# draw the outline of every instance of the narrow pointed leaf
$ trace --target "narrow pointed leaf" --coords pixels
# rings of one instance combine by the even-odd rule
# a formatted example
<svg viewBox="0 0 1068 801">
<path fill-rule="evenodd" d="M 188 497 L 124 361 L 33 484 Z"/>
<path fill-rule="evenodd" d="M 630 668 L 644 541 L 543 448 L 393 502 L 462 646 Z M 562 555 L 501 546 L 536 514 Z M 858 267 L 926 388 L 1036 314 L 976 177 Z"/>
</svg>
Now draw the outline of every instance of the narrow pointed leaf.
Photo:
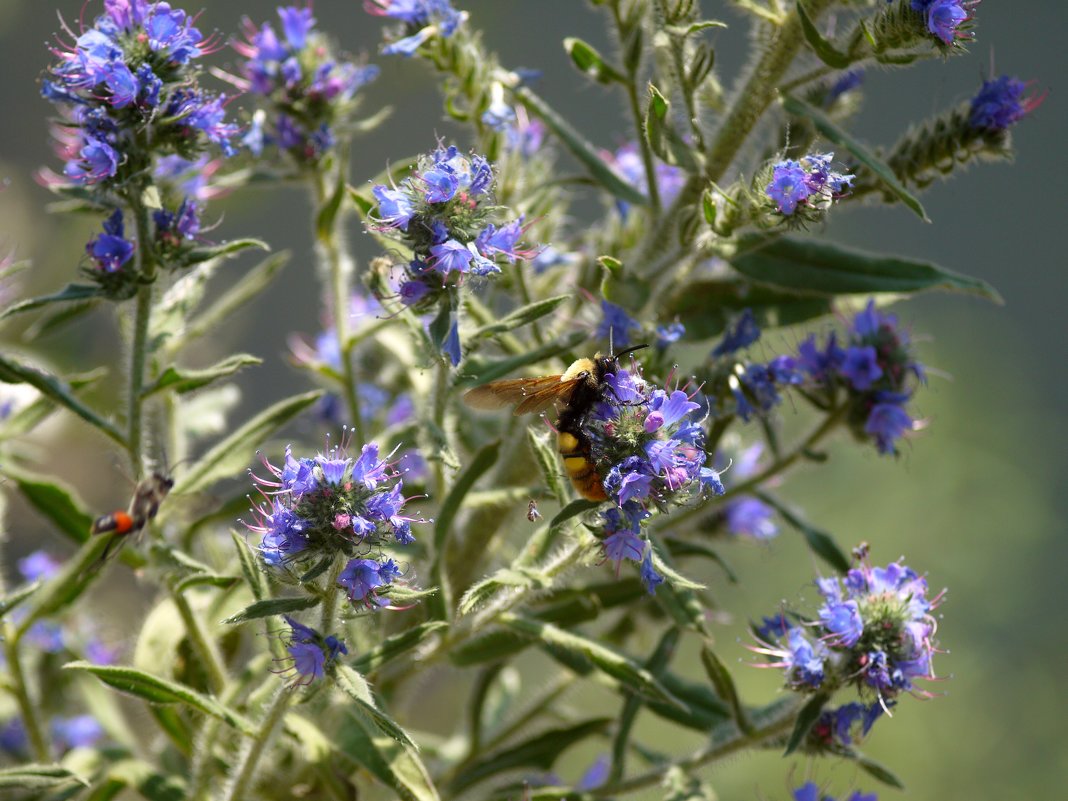
<svg viewBox="0 0 1068 801">
<path fill-rule="evenodd" d="M 349 715 L 346 724 L 336 738 L 338 750 L 347 757 L 363 767 L 377 779 L 390 788 L 404 801 L 439 801 L 439 796 L 424 765 L 414 752 L 392 738 L 367 731 L 369 724 L 354 715 Z"/>
<path fill-rule="evenodd" d="M 567 295 L 558 295 L 546 299 L 533 302 L 516 309 L 495 322 L 483 326 L 476 330 L 474 336 L 479 337 L 486 337 L 510 331 L 528 324 L 551 313 L 559 306 L 573 296 Z"/>
<path fill-rule="evenodd" d="M 807 12 L 802 1 L 798 0 L 796 8 L 805 38 L 821 61 L 834 69 L 845 69 L 854 62 L 849 55 L 838 50 L 819 31 Z"/>
<path fill-rule="evenodd" d="M 742 309 L 750 308 L 761 330 L 792 325 L 829 314 L 833 311 L 832 299 L 739 280 L 692 281 L 667 299 L 662 316 L 666 319 L 677 319 L 685 326 L 687 339 L 699 340 L 710 339 L 721 334 Z"/>
<path fill-rule="evenodd" d="M 224 359 L 210 367 L 202 369 L 191 369 L 168 367 L 158 379 L 141 394 L 143 398 L 163 390 L 169 390 L 182 394 L 202 388 L 222 378 L 229 377 L 245 367 L 262 364 L 263 360 L 249 354 L 235 354 Z"/>
<path fill-rule="evenodd" d="M 717 695 L 729 705 L 732 714 L 741 731 L 747 734 L 751 733 L 752 727 L 739 696 L 732 677 L 729 671 L 712 648 L 710 641 L 706 641 L 701 647 L 701 661 L 706 673 L 716 690 Z"/>
<path fill-rule="evenodd" d="M 31 792 L 43 792 L 56 789 L 64 785 L 77 784 L 88 787 L 90 783 L 80 776 L 56 764 L 51 765 L 39 764 L 25 764 L 18 766 L 0 769 L 0 790 L 19 790 Z"/>
<path fill-rule="evenodd" d="M 568 494 L 563 475 L 560 469 L 556 449 L 550 445 L 548 432 L 542 433 L 532 426 L 527 428 L 527 441 L 536 461 L 542 477 L 554 498 L 559 504 L 564 505 L 567 501 Z"/>
<path fill-rule="evenodd" d="M 451 793 L 457 795 L 469 787 L 500 773 L 523 768 L 548 771 L 560 756 L 574 745 L 594 736 L 604 733 L 612 722 L 612 718 L 594 718 L 573 725 L 544 731 L 517 744 L 483 756 L 456 777 L 449 786 Z"/>
<path fill-rule="evenodd" d="M 18 302 L 0 311 L 0 320 L 49 305 L 59 303 L 79 303 L 83 304 L 104 297 L 105 294 L 101 288 L 95 285 L 87 284 L 69 284 L 58 292 Z"/>
<path fill-rule="evenodd" d="M 225 624 L 240 624 L 252 620 L 306 610 L 316 606 L 321 602 L 319 598 L 311 596 L 303 597 L 280 598 L 257 601 L 234 615 L 221 621 Z"/>
<path fill-rule="evenodd" d="M 365 717 L 384 734 L 413 750 L 418 752 L 418 748 L 406 732 L 388 715 L 379 709 L 371 689 L 366 680 L 360 673 L 346 665 L 336 665 L 334 675 L 335 685 L 355 702 L 357 714 Z"/>
<path fill-rule="evenodd" d="M 249 249 L 257 249 L 269 251 L 270 247 L 266 242 L 256 239 L 247 238 L 229 241 L 213 246 L 197 248 L 190 251 L 182 258 L 182 264 L 187 266 L 204 262 L 221 257 L 228 257 Z"/>
<path fill-rule="evenodd" d="M 840 128 L 822 111 L 795 96 L 785 96 L 782 102 L 787 113 L 810 120 L 820 133 L 833 144 L 845 148 L 861 163 L 873 172 L 888 190 L 925 222 L 930 222 L 922 205 L 907 189 L 890 168 L 862 143 L 846 131 Z"/>
<path fill-rule="evenodd" d="M 243 575 L 256 601 L 262 601 L 267 597 L 268 589 L 264 571 L 255 560 L 251 550 L 237 533 L 231 530 L 231 535 L 238 557 Z"/>
<path fill-rule="evenodd" d="M 395 659 L 404 655 L 426 642 L 436 634 L 447 628 L 447 624 L 442 621 L 429 621 L 413 627 L 399 634 L 389 637 L 371 649 L 363 653 L 352 662 L 352 667 L 363 674 L 372 673 Z"/>
<path fill-rule="evenodd" d="M 797 716 L 794 727 L 788 740 L 783 756 L 789 756 L 801 745 L 808 733 L 819 717 L 823 708 L 829 700 L 829 696 L 823 693 L 817 693 L 802 707 Z"/>
<path fill-rule="evenodd" d="M 902 257 L 869 253 L 813 238 L 782 237 L 747 250 L 743 241 L 743 249 L 730 260 L 733 267 L 753 281 L 796 292 L 819 296 L 886 293 L 910 294 L 931 290 L 955 291 L 977 295 L 998 303 L 1003 302 L 996 290 L 984 281 L 954 272 L 932 263 Z"/>
<path fill-rule="evenodd" d="M 522 87 L 515 90 L 514 95 L 533 115 L 541 119 L 579 161 L 588 169 L 592 178 L 613 195 L 626 202 L 638 205 L 646 205 L 649 199 L 612 170 L 595 149 L 572 125 L 563 118 L 543 100 L 528 88 Z"/>
<path fill-rule="evenodd" d="M 848 757 L 856 761 L 859 767 L 875 779 L 889 786 L 897 789 L 904 790 L 905 786 L 901 779 L 895 774 L 880 763 L 868 757 L 861 753 L 853 751 Z"/>
<path fill-rule="evenodd" d="M 247 736 L 255 736 L 257 729 L 249 720 L 224 706 L 212 697 L 202 694 L 184 685 L 130 667 L 97 665 L 80 661 L 66 664 L 64 669 L 91 673 L 105 683 L 124 693 L 141 698 L 153 704 L 180 704 L 224 722 Z"/>
<path fill-rule="evenodd" d="M 125 438 L 115 425 L 103 418 L 96 412 L 84 404 L 73 395 L 68 383 L 49 373 L 5 356 L 0 355 L 0 382 L 11 383 L 25 383 L 31 385 L 51 400 L 66 408 L 125 448 Z"/>
<path fill-rule="evenodd" d="M 255 451 L 267 437 L 299 414 L 322 396 L 322 391 L 313 391 L 282 400 L 257 415 L 216 445 L 190 467 L 176 483 L 172 490 L 173 494 L 191 493 L 209 489 L 216 481 L 236 475 L 249 464 Z"/>
<path fill-rule="evenodd" d="M 813 553 L 822 559 L 835 570 L 844 575 L 851 567 L 851 560 L 845 553 L 830 534 L 813 526 L 776 498 L 765 492 L 757 492 L 756 495 L 780 514 L 784 520 L 802 534 Z"/>
</svg>

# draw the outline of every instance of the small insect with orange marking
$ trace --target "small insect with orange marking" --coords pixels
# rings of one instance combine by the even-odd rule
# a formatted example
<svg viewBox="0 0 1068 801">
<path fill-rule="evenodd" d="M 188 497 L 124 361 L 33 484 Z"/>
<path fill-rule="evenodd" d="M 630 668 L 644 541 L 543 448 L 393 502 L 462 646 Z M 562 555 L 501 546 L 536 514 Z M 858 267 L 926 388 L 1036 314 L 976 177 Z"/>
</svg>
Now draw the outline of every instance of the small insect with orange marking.
<svg viewBox="0 0 1068 801">
<path fill-rule="evenodd" d="M 141 480 L 137 485 L 127 510 L 116 510 L 100 516 L 93 521 L 90 531 L 91 535 L 111 534 L 115 535 L 109 543 L 101 556 L 100 561 L 106 559 L 112 548 L 124 535 L 131 535 L 143 529 L 147 523 L 155 517 L 161 504 L 173 486 L 174 480 L 160 471 L 153 471 L 149 476 Z"/>
<path fill-rule="evenodd" d="M 530 378 L 497 380 L 471 389 L 463 397 L 468 406 L 479 409 L 494 409 L 515 404 L 514 415 L 542 412 L 556 402 L 561 406 L 555 426 L 557 433 L 557 445 L 570 481 L 580 496 L 590 501 L 604 501 L 608 497 L 591 456 L 591 443 L 582 425 L 595 404 L 604 399 L 610 388 L 604 379 L 624 355 L 649 346 L 643 344 L 628 348 L 615 355 L 596 354 L 593 358 L 581 358 L 572 363 L 564 373 Z"/>
</svg>

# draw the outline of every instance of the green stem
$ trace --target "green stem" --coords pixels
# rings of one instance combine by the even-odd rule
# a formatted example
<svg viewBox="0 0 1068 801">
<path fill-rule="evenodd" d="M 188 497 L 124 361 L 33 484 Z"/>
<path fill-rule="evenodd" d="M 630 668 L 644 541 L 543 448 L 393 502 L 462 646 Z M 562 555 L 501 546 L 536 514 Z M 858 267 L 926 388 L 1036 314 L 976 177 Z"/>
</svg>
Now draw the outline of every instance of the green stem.
<svg viewBox="0 0 1068 801">
<path fill-rule="evenodd" d="M 4 650 L 11 682 L 9 689 L 14 696 L 26 731 L 35 760 L 41 763 L 48 763 L 52 761 L 50 751 L 34 707 L 22 667 L 18 648 L 20 639 L 12 624 L 8 622 L 3 627 Z"/>
<path fill-rule="evenodd" d="M 276 692 L 265 712 L 258 731 L 244 753 L 225 796 L 228 801 L 242 801 L 249 797 L 258 763 L 278 725 L 282 720 L 293 696 L 295 685 L 283 684 Z"/>
<path fill-rule="evenodd" d="M 320 260 L 325 263 L 329 274 L 331 305 L 344 385 L 343 390 L 354 435 L 358 443 L 364 443 L 364 429 L 355 375 L 351 357 L 350 328 L 350 313 L 352 258 L 348 251 L 347 242 L 340 232 L 338 218 L 335 219 L 328 232 L 315 231 Z M 314 184 L 316 200 L 316 221 L 319 211 L 329 199 L 324 174 L 318 170 L 314 174 Z M 339 180 L 343 180 L 344 168 L 339 166 Z M 339 156 L 339 161 L 342 166 L 346 161 Z"/>
<path fill-rule="evenodd" d="M 208 681 L 214 695 L 220 696 L 226 688 L 227 680 L 222 658 L 215 643 L 207 634 L 200 619 L 193 610 L 184 594 L 180 591 L 172 589 L 171 596 L 182 619 L 192 646 L 198 655 L 208 675 Z"/>
<path fill-rule="evenodd" d="M 152 308 L 152 297 L 157 264 L 152 249 L 152 233 L 148 209 L 139 199 L 131 205 L 136 223 L 138 271 L 144 284 L 137 291 L 130 357 L 127 405 L 128 430 L 127 437 L 128 450 L 133 477 L 140 480 L 143 470 L 143 403 L 142 392 L 144 387 L 148 337 Z"/>
<path fill-rule="evenodd" d="M 627 70 L 626 92 L 635 127 L 636 137 L 639 147 L 646 176 L 647 194 L 650 204 L 650 214 L 653 219 L 657 219 L 661 211 L 661 202 L 656 177 L 654 158 L 647 138 L 637 90 L 638 65 L 628 65 Z M 621 49 L 625 50 L 627 45 L 623 36 L 623 23 L 619 4 L 612 4 L 612 10 Z"/>
<path fill-rule="evenodd" d="M 324 637 L 332 633 L 337 606 L 339 592 L 337 584 L 339 576 L 345 565 L 345 559 L 335 558 L 328 575 L 324 590 L 325 594 L 322 603 L 320 632 Z"/>
<path fill-rule="evenodd" d="M 432 421 L 439 432 L 444 432 L 449 383 L 450 368 L 445 358 L 439 356 L 432 401 Z M 439 458 L 432 461 L 434 482 L 434 496 L 440 504 L 446 493 L 445 486 L 444 464 L 443 459 Z"/>
</svg>

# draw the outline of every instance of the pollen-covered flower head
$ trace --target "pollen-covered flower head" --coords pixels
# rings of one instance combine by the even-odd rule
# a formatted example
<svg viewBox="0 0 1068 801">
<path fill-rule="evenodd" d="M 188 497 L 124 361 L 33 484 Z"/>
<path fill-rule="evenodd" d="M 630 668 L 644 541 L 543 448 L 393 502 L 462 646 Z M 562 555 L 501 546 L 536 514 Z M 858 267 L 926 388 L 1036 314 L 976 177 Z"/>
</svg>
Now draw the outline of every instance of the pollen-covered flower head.
<svg viewBox="0 0 1068 801">
<path fill-rule="evenodd" d="M 258 27 L 246 18 L 243 23 L 245 41 L 234 43 L 234 48 L 244 57 L 238 66 L 242 76 L 240 86 L 263 99 L 264 115 L 255 120 L 243 142 L 256 156 L 260 155 L 266 145 L 273 144 L 287 152 L 300 164 L 314 164 L 332 147 L 336 139 L 335 132 L 347 124 L 359 90 L 378 76 L 377 66 L 359 64 L 337 55 L 333 43 L 315 27 L 316 22 L 310 6 L 292 5 L 278 8 L 280 34 L 269 21 Z"/>
<path fill-rule="evenodd" d="M 426 43 L 436 37 L 449 38 L 468 17 L 467 12 L 456 10 L 448 0 L 364 0 L 364 7 L 368 14 L 396 19 L 403 24 L 400 28 L 387 34 L 387 43 L 382 49 L 382 54 L 398 54 L 411 57 Z"/>
<path fill-rule="evenodd" d="M 807 155 L 798 160 L 787 159 L 771 165 L 770 176 L 758 177 L 757 186 L 767 181 L 763 188 L 765 202 L 780 218 L 795 218 L 799 221 L 812 221 L 819 218 L 833 202 L 847 193 L 855 175 L 840 173 L 832 169 L 833 153 Z"/>
<path fill-rule="evenodd" d="M 263 459 L 268 476 L 252 476 L 263 499 L 253 507 L 254 521 L 246 526 L 261 537 L 258 548 L 262 561 L 283 580 L 296 579 L 308 568 L 325 559 L 383 557 L 387 550 L 414 542 L 411 525 L 425 521 L 404 512 L 408 500 L 403 493 L 403 482 L 394 462 L 380 456 L 378 446 L 372 443 L 363 446 L 358 455 L 351 454 L 348 442 L 343 439 L 341 444 L 311 457 L 296 457 L 287 446 L 283 465 L 277 466 Z"/>
<path fill-rule="evenodd" d="M 308 685 L 323 678 L 331 669 L 340 656 L 349 654 L 344 642 L 333 635 L 324 636 L 314 629 L 300 623 L 288 615 L 283 617 L 290 629 L 281 634 L 288 656 L 286 672 L 292 672 L 294 683 Z"/>
</svg>

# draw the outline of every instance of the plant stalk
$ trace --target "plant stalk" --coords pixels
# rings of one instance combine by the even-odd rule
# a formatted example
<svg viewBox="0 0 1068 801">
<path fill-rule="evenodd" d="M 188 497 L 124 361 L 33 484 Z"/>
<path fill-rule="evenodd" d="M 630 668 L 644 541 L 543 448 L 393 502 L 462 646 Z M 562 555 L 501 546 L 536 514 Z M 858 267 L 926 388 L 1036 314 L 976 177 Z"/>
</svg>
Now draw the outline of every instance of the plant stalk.
<svg viewBox="0 0 1068 801">
<path fill-rule="evenodd" d="M 50 750 L 31 698 L 19 654 L 19 644 L 20 638 L 12 625 L 8 623 L 3 626 L 4 651 L 11 683 L 8 688 L 15 698 L 35 760 L 40 763 L 48 763 L 52 761 Z"/>
<path fill-rule="evenodd" d="M 193 610 L 183 592 L 172 589 L 171 596 L 182 619 L 192 646 L 200 658 L 208 675 L 209 684 L 215 696 L 220 696 L 225 689 L 227 682 L 226 673 L 221 656 L 215 643 L 207 634 L 200 619 Z"/>
<path fill-rule="evenodd" d="M 258 731 L 243 755 L 225 796 L 226 801 L 242 801 L 249 797 L 259 760 L 266 749 L 272 736 L 283 718 L 296 689 L 295 685 L 283 684 L 276 692 L 265 712 Z"/>
</svg>

